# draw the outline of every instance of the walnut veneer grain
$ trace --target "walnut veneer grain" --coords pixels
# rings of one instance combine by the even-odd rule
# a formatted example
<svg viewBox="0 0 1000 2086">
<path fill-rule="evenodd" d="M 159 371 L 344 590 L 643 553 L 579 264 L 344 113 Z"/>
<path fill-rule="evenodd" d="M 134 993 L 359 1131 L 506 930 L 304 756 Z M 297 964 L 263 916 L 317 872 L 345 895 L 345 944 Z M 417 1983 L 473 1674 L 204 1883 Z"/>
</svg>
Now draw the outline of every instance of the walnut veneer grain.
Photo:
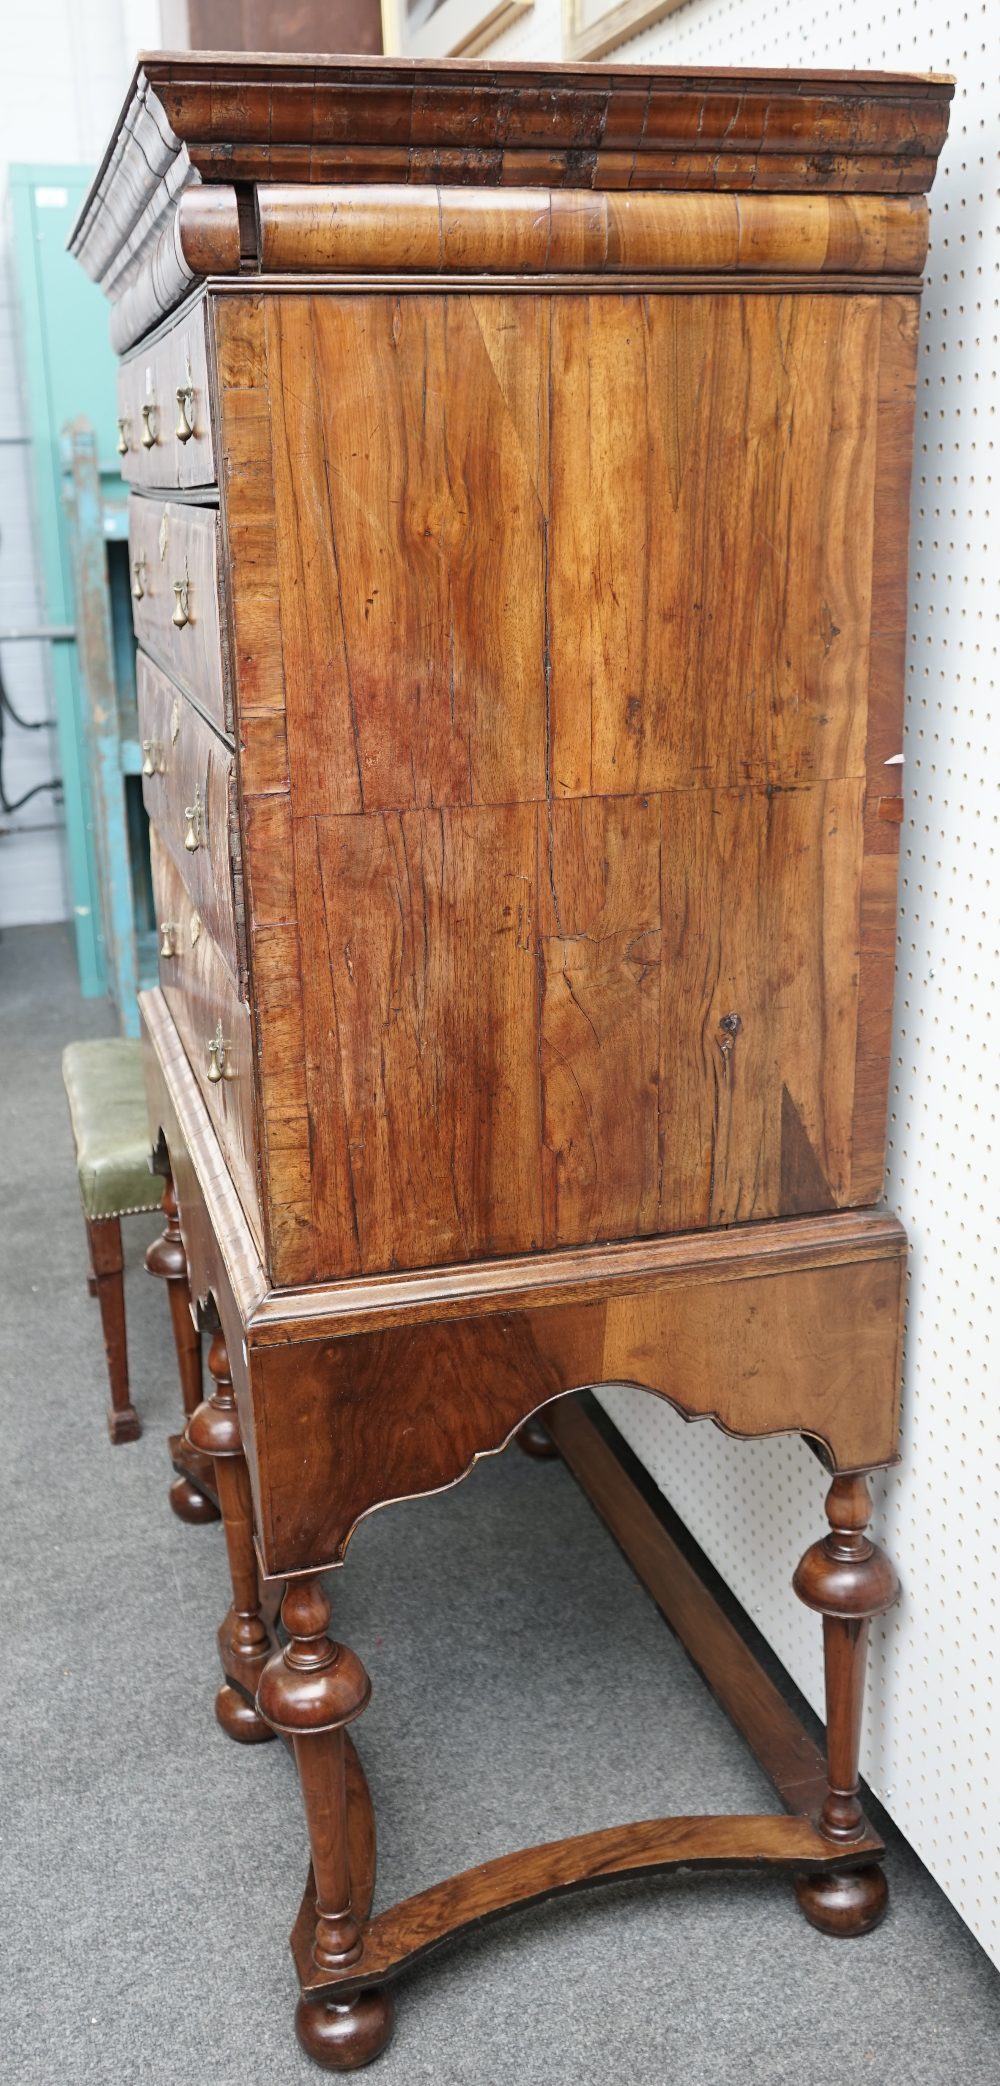
<svg viewBox="0 0 1000 2086">
<path fill-rule="evenodd" d="M 215 310 L 225 526 L 235 576 L 232 656 L 239 717 L 249 952 L 261 999 L 259 1097 L 270 1269 L 281 1284 L 853 1205 L 881 1192 L 892 949 L 885 934 L 899 830 L 881 815 L 899 785 L 885 760 L 902 742 L 902 655 L 882 611 L 904 588 L 907 514 L 900 468 L 911 423 L 916 347 L 914 295 L 701 296 L 412 295 L 227 297 Z"/>
</svg>

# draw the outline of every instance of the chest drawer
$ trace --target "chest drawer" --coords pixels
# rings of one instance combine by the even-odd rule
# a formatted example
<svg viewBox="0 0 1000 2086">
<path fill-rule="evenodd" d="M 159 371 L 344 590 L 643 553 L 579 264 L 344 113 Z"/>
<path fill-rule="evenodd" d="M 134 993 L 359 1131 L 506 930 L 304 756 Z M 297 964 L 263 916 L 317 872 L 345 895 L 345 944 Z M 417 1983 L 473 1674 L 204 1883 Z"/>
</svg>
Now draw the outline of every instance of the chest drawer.
<svg viewBox="0 0 1000 2086">
<path fill-rule="evenodd" d="M 235 917 L 232 848 L 235 777 L 232 751 L 177 688 L 141 651 L 137 663 L 139 722 L 144 755 L 143 796 L 148 815 L 181 876 L 193 904 L 217 944 L 235 978 L 239 979 Z M 161 939 L 171 940 L 164 930 L 165 915 L 159 923 Z"/>
<path fill-rule="evenodd" d="M 169 919 L 174 926 L 171 957 L 160 956 L 160 983 L 249 1222 L 260 1245 L 261 1235 L 255 1154 L 251 1027 L 247 1007 L 240 1001 L 230 971 L 154 826 L 150 834 L 151 861 L 158 920 Z"/>
<path fill-rule="evenodd" d="M 209 404 L 204 306 L 199 306 L 153 345 L 146 346 L 120 365 L 118 375 L 118 445 L 122 475 L 129 485 L 169 490 L 207 487 L 215 483 L 216 473 Z"/>
<path fill-rule="evenodd" d="M 138 642 L 204 710 L 222 732 L 227 727 L 218 597 L 218 516 L 214 509 L 133 497 L 128 505 L 133 621 Z"/>
</svg>

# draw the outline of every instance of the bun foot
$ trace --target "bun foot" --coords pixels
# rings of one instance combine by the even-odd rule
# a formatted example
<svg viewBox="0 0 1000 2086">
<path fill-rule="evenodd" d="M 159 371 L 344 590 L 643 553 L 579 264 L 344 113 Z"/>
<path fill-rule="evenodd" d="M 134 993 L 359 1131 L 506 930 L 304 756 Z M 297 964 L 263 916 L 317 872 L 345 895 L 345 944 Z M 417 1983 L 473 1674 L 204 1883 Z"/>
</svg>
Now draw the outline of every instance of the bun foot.
<svg viewBox="0 0 1000 2086">
<path fill-rule="evenodd" d="M 142 1432 L 139 1418 L 134 1408 L 130 1404 L 121 1410 L 110 1409 L 107 1417 L 109 1437 L 113 1445 L 118 1445 L 138 1439 Z"/>
<path fill-rule="evenodd" d="M 215 1712 L 217 1720 L 224 1732 L 237 1743 L 248 1745 L 265 1743 L 274 1739 L 277 1735 L 275 1731 L 239 1691 L 224 1681 L 218 1690 L 215 1701 Z"/>
<path fill-rule="evenodd" d="M 540 1459 L 549 1459 L 557 1457 L 559 1453 L 538 1416 L 532 1414 L 518 1430 L 515 1438 L 522 1451 L 528 1455 Z"/>
<path fill-rule="evenodd" d="M 826 1935 L 841 1938 L 852 1938 L 869 1932 L 881 1922 L 888 1907 L 888 1883 L 880 1866 L 872 1865 L 859 1869 L 810 1873 L 796 1878 L 794 1886 L 797 1900 L 801 1910 L 812 1925 Z"/>
<path fill-rule="evenodd" d="M 295 2029 L 300 2046 L 315 2063 L 330 2071 L 345 2071 L 362 2068 L 373 2061 L 387 2047 L 394 2025 L 394 2001 L 388 1988 L 374 1988 L 360 1993 L 346 2002 L 300 1998 L 296 2008 Z"/>
<path fill-rule="evenodd" d="M 170 1486 L 169 1501 L 173 1513 L 184 1522 L 191 1525 L 202 1525 L 220 1520 L 219 1510 L 211 1500 L 196 1487 L 187 1477 L 178 1475 Z"/>
</svg>

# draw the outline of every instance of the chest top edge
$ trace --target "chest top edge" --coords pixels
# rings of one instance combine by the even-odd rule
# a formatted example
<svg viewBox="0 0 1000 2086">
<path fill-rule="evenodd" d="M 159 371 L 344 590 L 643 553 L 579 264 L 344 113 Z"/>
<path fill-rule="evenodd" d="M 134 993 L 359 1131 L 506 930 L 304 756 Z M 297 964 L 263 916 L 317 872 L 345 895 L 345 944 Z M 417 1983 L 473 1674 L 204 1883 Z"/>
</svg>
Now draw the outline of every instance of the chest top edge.
<svg viewBox="0 0 1000 2086">
<path fill-rule="evenodd" d="M 920 274 L 926 243 L 926 195 L 945 136 L 953 82 L 937 75 L 663 69 L 646 67 L 502 65 L 163 53 L 141 60 L 111 141 L 70 237 L 69 248 L 113 303 L 112 342 L 120 353 L 142 338 L 206 276 L 373 265 L 524 272 L 581 268 L 767 268 Z"/>
</svg>

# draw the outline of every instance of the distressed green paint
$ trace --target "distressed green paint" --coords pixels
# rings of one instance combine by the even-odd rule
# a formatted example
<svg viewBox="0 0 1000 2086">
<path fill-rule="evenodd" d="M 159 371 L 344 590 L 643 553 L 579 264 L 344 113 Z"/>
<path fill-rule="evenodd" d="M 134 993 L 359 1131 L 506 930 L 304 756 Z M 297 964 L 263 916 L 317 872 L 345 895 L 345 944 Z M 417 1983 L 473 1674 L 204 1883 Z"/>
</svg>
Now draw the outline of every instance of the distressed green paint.
<svg viewBox="0 0 1000 2086">
<path fill-rule="evenodd" d="M 114 422 L 114 365 L 104 299 L 65 253 L 65 238 L 90 180 L 90 170 L 78 167 L 14 165 L 9 170 L 9 206 L 14 269 L 21 324 L 21 363 L 34 471 L 35 511 L 46 621 L 66 625 L 74 622 L 72 573 L 62 495 L 60 427 L 70 412 L 89 411 Z M 66 829 L 69 879 L 81 988 L 88 997 L 106 990 L 91 797 L 86 764 L 81 691 L 74 645 L 60 644 L 50 650 Z M 66 194 L 65 204 L 37 203 L 37 190 Z"/>
<path fill-rule="evenodd" d="M 66 430 L 67 504 L 72 530 L 77 652 L 86 704 L 86 728 L 106 966 L 112 991 L 127 1034 L 138 1034 L 136 998 L 139 983 L 127 812 L 104 525 L 105 507 L 93 430 L 83 421 Z"/>
<path fill-rule="evenodd" d="M 120 477 L 116 449 L 116 361 L 110 345 L 107 301 L 65 250 L 65 241 L 92 178 L 90 167 L 16 164 L 9 169 L 9 208 L 21 330 L 23 376 L 34 470 L 36 519 L 47 623 L 77 623 L 75 557 L 84 562 L 88 597 L 92 596 L 107 545 L 127 540 L 127 491 Z M 145 916 L 149 866 L 135 857 L 145 849 L 145 835 L 124 795 L 124 775 L 139 773 L 133 649 L 127 588 L 119 588 L 109 610 L 105 598 L 103 644 L 110 642 L 116 703 L 99 726 L 96 715 L 107 710 L 107 689 L 100 682 L 92 699 L 82 672 L 79 642 L 54 644 L 50 652 L 65 813 L 69 878 L 81 987 L 88 997 L 110 990 L 127 1033 L 136 1033 L 135 985 L 155 975 L 154 945 Z M 62 430 L 82 418 L 96 431 L 96 463 L 85 499 L 67 502 Z"/>
</svg>

